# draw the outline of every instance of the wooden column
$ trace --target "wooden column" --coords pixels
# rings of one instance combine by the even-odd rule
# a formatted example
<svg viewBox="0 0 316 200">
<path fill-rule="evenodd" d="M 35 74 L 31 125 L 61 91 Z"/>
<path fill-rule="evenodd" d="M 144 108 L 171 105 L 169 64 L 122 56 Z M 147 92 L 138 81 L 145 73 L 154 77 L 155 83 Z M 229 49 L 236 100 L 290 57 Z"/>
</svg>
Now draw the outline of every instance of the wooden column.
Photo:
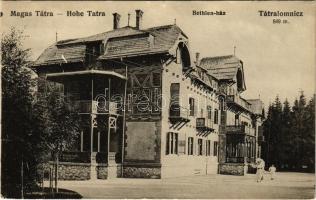
<svg viewBox="0 0 316 200">
<path fill-rule="evenodd" d="M 110 129 L 111 131 L 110 126 L 110 115 L 108 115 L 108 140 L 107 155 L 107 163 L 109 163 L 109 159 L 110 147 Z M 109 83 L 108 88 L 109 86 L 109 92 L 108 105 L 109 105 L 108 109 L 110 109 L 110 105 L 111 93 L 111 78 L 109 78 Z"/>
<path fill-rule="evenodd" d="M 91 134 L 90 149 L 92 153 L 93 151 L 93 116 L 92 112 L 93 108 L 93 88 L 94 90 L 93 85 L 93 77 L 91 80 L 91 123 L 90 125 L 91 129 L 90 134 Z"/>
<path fill-rule="evenodd" d="M 98 152 L 100 152 L 100 131 L 98 131 Z"/>
<path fill-rule="evenodd" d="M 126 103 L 127 87 L 127 64 L 125 67 L 125 77 L 124 92 L 123 110 L 123 118 L 122 127 L 123 125 L 122 130 L 122 142 L 121 157 L 122 155 L 121 160 L 121 175 L 123 178 L 123 165 L 125 149 L 125 133 L 126 123 L 125 125 L 126 121 Z M 122 57 L 121 60 L 122 62 Z"/>
<path fill-rule="evenodd" d="M 81 131 L 80 138 L 81 136 L 80 143 L 80 151 L 83 152 L 83 131 Z"/>
</svg>

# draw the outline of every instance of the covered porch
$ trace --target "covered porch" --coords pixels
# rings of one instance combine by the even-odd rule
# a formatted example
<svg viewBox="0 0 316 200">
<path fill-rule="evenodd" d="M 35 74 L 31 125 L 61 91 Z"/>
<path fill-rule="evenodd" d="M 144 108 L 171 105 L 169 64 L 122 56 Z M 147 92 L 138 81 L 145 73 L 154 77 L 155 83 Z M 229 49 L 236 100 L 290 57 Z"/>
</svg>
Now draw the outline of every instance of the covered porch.
<svg viewBox="0 0 316 200">
<path fill-rule="evenodd" d="M 117 177 L 119 167 L 123 157 L 122 153 L 124 146 L 125 103 L 126 95 L 126 77 L 113 71 L 95 70 L 82 70 L 84 71 L 64 72 L 48 74 L 46 79 L 63 84 L 64 88 L 64 94 L 68 101 L 72 111 L 80 114 L 80 132 L 73 148 L 59 155 L 59 161 L 61 166 L 59 170 L 59 177 L 66 180 L 75 179 L 80 176 L 86 179 L 104 179 Z"/>
</svg>

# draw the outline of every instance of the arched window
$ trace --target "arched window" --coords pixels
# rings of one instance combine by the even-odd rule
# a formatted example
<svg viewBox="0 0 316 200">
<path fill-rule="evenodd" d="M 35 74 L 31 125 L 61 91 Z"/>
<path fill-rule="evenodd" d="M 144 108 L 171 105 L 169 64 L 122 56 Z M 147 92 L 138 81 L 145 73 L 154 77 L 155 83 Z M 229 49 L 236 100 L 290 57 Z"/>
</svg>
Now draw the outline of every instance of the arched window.
<svg viewBox="0 0 316 200">
<path fill-rule="evenodd" d="M 237 86 L 238 90 L 243 90 L 243 78 L 241 69 L 238 69 L 237 74 Z"/>
<path fill-rule="evenodd" d="M 190 54 L 187 46 L 182 42 L 181 41 L 178 45 L 178 46 L 176 54 L 177 58 L 176 62 L 179 64 L 180 64 L 181 62 L 182 66 L 183 71 L 185 71 L 191 67 L 191 65 Z M 177 59 L 179 59 L 180 57 L 181 61 Z"/>
</svg>

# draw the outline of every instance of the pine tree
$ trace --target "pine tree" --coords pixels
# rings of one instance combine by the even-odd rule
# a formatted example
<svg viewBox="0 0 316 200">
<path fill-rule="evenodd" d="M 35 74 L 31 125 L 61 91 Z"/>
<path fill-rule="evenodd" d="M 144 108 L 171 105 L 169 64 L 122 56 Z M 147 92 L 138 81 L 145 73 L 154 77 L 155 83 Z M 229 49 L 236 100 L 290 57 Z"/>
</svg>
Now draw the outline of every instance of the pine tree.
<svg viewBox="0 0 316 200">
<path fill-rule="evenodd" d="M 306 100 L 304 95 L 302 91 L 299 100 L 295 100 L 294 105 L 292 109 L 293 111 L 292 116 L 293 124 L 292 128 L 293 132 L 293 141 L 294 145 L 293 145 L 295 152 L 294 156 L 295 162 L 295 167 L 296 169 L 300 169 L 302 165 L 304 152 L 304 134 L 306 131 L 306 125 L 304 121 L 305 121 L 306 110 L 305 105 L 306 107 Z"/>
<path fill-rule="evenodd" d="M 315 168 L 315 96 L 311 98 L 311 99 L 306 107 L 305 112 L 306 110 L 304 117 L 305 128 L 302 140 L 303 150 L 302 154 L 303 154 L 302 160 L 302 164 L 307 166 L 309 170 L 310 171 L 314 172 Z"/>
<path fill-rule="evenodd" d="M 24 181 L 26 184 L 30 183 L 35 179 L 33 166 L 36 159 L 36 151 L 33 144 L 37 142 L 37 137 L 33 134 L 32 115 L 33 90 L 35 85 L 35 83 L 32 77 L 32 72 L 29 68 L 29 61 L 30 49 L 23 49 L 23 32 L 12 28 L 8 34 L 2 36 L 1 42 L 2 70 L 2 135 L 1 166 L 2 174 L 1 178 L 2 194 L 6 197 L 17 198 L 21 196 L 21 167 L 23 161 Z"/>
<path fill-rule="evenodd" d="M 279 157 L 281 164 L 281 168 L 286 169 L 288 168 L 291 162 L 291 158 L 293 155 L 292 149 L 291 146 L 292 146 L 291 141 L 291 125 L 292 127 L 291 118 L 291 110 L 290 105 L 287 99 L 286 99 L 283 104 L 282 116 L 281 125 L 280 147 L 279 151 L 280 159 Z"/>
</svg>

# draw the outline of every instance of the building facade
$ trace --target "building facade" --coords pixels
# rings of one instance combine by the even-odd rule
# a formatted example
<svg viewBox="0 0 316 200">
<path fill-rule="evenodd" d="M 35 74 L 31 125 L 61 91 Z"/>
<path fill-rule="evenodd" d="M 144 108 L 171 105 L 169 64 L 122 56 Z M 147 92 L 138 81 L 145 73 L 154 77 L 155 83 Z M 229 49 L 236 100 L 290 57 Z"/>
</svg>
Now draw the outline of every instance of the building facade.
<svg viewBox="0 0 316 200">
<path fill-rule="evenodd" d="M 189 49 L 189 38 L 176 24 L 142 29 L 143 12 L 136 9 L 136 26 L 120 27 L 120 14 L 113 13 L 113 30 L 84 38 L 59 41 L 46 49 L 34 63 L 33 67 L 36 71 L 40 80 L 56 83 L 60 85 L 65 96 L 71 100 L 72 104 L 80 114 L 82 122 L 77 144 L 73 148 L 62 153 L 59 158 L 59 178 L 68 180 L 105 179 L 118 177 L 159 178 L 200 174 L 214 174 L 218 173 L 243 174 L 247 171 L 247 166 L 260 155 L 260 144 L 258 140 L 261 118 L 262 104 L 260 100 L 247 101 L 239 96 L 246 88 L 243 75 L 242 61 L 233 56 L 200 59 L 198 53 L 193 57 Z M 231 74 L 225 72 L 231 70 Z"/>
</svg>

